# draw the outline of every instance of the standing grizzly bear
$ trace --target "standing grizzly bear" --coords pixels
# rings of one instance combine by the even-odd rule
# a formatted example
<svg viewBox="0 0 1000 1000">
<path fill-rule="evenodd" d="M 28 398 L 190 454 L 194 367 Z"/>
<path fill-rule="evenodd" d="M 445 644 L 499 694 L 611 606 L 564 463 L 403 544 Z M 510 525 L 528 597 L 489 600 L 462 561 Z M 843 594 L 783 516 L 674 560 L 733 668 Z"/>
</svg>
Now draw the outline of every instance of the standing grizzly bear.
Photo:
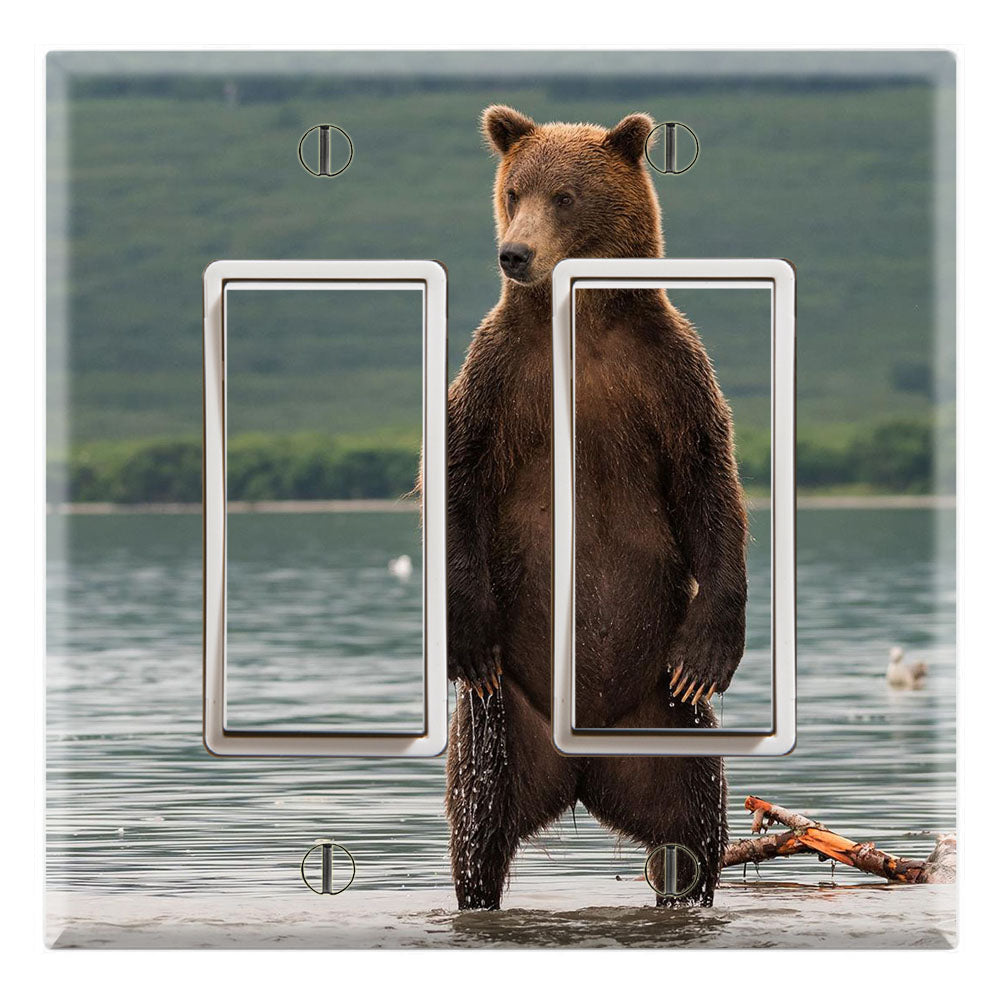
<svg viewBox="0 0 1000 1000">
<path fill-rule="evenodd" d="M 726 833 L 723 763 L 717 758 L 571 758 L 557 753 L 550 735 L 551 461 L 551 270 L 567 257 L 659 257 L 663 249 L 658 201 L 641 159 L 652 119 L 636 113 L 609 130 L 587 124 L 537 124 L 509 107 L 492 106 L 483 115 L 484 135 L 500 157 L 494 194 L 502 288 L 500 300 L 478 328 L 449 394 L 448 607 L 449 677 L 461 682 L 450 734 L 447 797 L 453 873 L 460 908 L 498 908 L 518 844 L 580 801 L 602 824 L 648 847 L 672 842 L 687 845 L 701 858 L 701 878 L 689 898 L 711 905 Z M 578 295 L 576 345 L 577 510 L 576 617 L 577 720 L 583 727 L 687 727 L 716 725 L 708 699 L 728 686 L 745 648 L 746 518 L 732 447 L 731 416 L 698 335 L 661 290 L 588 290 Z"/>
</svg>

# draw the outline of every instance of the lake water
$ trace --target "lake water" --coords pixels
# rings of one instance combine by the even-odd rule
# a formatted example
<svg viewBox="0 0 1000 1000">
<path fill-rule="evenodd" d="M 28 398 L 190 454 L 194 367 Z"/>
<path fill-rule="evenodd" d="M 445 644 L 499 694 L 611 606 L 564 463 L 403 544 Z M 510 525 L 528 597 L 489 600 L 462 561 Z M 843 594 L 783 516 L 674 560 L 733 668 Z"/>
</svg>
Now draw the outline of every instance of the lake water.
<svg viewBox="0 0 1000 1000">
<path fill-rule="evenodd" d="M 641 876 L 645 852 L 605 832 L 580 808 L 521 850 L 502 913 L 458 914 L 450 887 L 442 759 L 410 762 L 318 759 L 224 760 L 208 756 L 201 743 L 201 523 L 197 515 L 124 515 L 49 517 L 47 717 L 48 941 L 62 945 L 125 946 L 691 945 L 696 946 L 943 946 L 955 939 L 953 887 L 885 887 L 882 881 L 805 855 L 761 865 L 760 871 L 728 870 L 712 910 L 656 911 Z M 798 586 L 799 746 L 789 758 L 728 761 L 730 836 L 751 833 L 742 799 L 750 792 L 810 816 L 847 836 L 908 857 L 926 857 L 937 833 L 955 828 L 955 635 L 954 512 L 925 510 L 806 510 L 799 513 Z M 243 724 L 356 724 L 375 718 L 390 728 L 411 726 L 419 696 L 419 547 L 410 513 L 236 515 L 231 518 L 232 714 Z M 345 844 L 357 858 L 357 880 L 342 896 L 312 896 L 298 880 L 301 855 L 320 836 Z M 920 691 L 891 691 L 884 680 L 888 648 L 896 643 L 931 665 L 927 686 Z M 763 697 L 750 668 L 742 697 L 733 687 L 724 706 L 727 724 Z M 405 552 L 416 566 L 409 581 L 389 577 L 386 563 Z M 767 643 L 751 611 L 749 664 L 758 663 Z M 751 593 L 766 593 L 766 558 L 751 559 Z M 324 620 L 354 623 L 348 632 L 324 627 Z"/>
</svg>

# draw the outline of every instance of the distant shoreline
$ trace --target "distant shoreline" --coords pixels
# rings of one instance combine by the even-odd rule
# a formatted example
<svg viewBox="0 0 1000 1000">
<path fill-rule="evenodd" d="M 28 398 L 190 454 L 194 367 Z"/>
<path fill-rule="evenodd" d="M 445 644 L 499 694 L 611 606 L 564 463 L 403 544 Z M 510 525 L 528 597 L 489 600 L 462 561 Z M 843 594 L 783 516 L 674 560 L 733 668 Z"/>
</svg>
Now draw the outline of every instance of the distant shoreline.
<svg viewBox="0 0 1000 1000">
<path fill-rule="evenodd" d="M 231 501 L 228 506 L 229 514 L 252 513 L 280 514 L 377 512 L 382 513 L 416 513 L 419 509 L 418 501 L 412 500 L 371 499 Z M 943 510 L 956 509 L 956 497 L 944 495 L 871 495 L 867 496 L 841 495 L 807 495 L 798 497 L 797 510 L 924 509 Z M 47 503 L 45 513 L 56 515 L 161 514 L 202 514 L 201 503 L 149 503 L 119 504 L 106 502 Z M 769 501 L 762 498 L 747 498 L 750 510 L 767 509 Z"/>
</svg>

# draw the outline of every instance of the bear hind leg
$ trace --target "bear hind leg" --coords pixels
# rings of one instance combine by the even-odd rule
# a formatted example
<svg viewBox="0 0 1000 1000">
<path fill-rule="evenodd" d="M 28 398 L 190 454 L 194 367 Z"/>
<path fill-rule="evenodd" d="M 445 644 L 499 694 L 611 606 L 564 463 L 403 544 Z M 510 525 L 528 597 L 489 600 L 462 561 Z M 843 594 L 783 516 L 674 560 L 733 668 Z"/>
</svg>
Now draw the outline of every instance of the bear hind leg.
<svg viewBox="0 0 1000 1000">
<path fill-rule="evenodd" d="M 725 776 L 720 758 L 689 758 L 593 758 L 581 784 L 580 800 L 601 824 L 646 847 L 649 878 L 656 893 L 656 905 L 712 905 L 720 871 L 721 856 L 727 841 Z M 683 850 L 676 852 L 676 886 L 683 889 L 697 873 L 693 886 L 680 897 L 663 896 L 666 867 L 663 853 L 652 854 L 665 845 L 681 845 L 698 858 L 698 872 Z"/>
<path fill-rule="evenodd" d="M 516 686 L 504 677 L 503 690 L 483 699 L 463 685 L 459 686 L 459 701 L 453 716 L 449 743 L 446 808 L 451 830 L 451 863 L 459 909 L 498 909 L 519 843 L 553 820 L 575 801 L 575 777 L 572 763 L 557 755 L 552 746 L 546 721 L 528 703 Z"/>
</svg>

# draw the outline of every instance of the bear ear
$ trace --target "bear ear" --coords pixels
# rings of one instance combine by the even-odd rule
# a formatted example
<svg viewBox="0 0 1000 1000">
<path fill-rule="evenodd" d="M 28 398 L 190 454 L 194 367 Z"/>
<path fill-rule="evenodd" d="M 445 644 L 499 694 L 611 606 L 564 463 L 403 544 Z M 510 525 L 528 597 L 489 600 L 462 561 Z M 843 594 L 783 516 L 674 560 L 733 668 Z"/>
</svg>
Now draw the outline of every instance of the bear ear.
<svg viewBox="0 0 1000 1000">
<path fill-rule="evenodd" d="M 604 140 L 604 145 L 617 153 L 630 162 L 638 162 L 643 154 L 647 138 L 654 127 L 654 120 L 646 113 L 636 113 L 623 118 L 615 127 L 608 132 Z"/>
<path fill-rule="evenodd" d="M 484 135 L 493 148 L 502 155 L 507 153 L 514 143 L 535 130 L 537 124 L 528 117 L 507 106 L 493 104 L 482 113 L 482 127 Z"/>
</svg>

